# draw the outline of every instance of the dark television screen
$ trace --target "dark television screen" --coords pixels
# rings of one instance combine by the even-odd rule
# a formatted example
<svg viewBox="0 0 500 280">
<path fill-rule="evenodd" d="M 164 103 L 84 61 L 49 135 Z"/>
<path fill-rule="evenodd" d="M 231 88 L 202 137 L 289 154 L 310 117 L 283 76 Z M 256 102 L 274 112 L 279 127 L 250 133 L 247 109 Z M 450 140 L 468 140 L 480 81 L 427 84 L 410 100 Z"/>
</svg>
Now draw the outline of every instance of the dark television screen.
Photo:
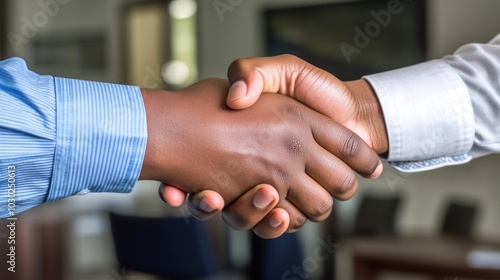
<svg viewBox="0 0 500 280">
<path fill-rule="evenodd" d="M 370 0 L 291 8 L 268 9 L 264 11 L 266 34 L 266 47 L 267 55 L 275 55 L 287 53 L 293 54 L 313 64 L 330 72 L 343 80 L 350 80 L 359 78 L 363 75 L 380 72 L 421 62 L 426 59 L 426 12 L 424 0 Z"/>
</svg>

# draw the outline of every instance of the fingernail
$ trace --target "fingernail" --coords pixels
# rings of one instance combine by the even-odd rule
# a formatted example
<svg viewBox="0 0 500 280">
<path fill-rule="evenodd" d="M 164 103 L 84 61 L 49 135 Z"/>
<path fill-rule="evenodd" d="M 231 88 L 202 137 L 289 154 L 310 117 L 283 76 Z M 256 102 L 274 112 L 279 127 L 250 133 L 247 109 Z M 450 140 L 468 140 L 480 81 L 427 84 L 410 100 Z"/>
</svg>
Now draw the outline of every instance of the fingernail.
<svg viewBox="0 0 500 280">
<path fill-rule="evenodd" d="M 247 87 L 244 81 L 238 81 L 234 83 L 233 83 L 229 90 L 227 101 L 233 101 L 244 97 L 246 96 L 247 88 Z"/>
<path fill-rule="evenodd" d="M 371 175 L 370 177 L 373 178 L 378 178 L 381 174 L 383 171 L 383 165 L 384 164 L 380 163 L 375 170 Z"/>
<path fill-rule="evenodd" d="M 270 205 L 273 200 L 273 197 L 266 192 L 267 191 L 260 189 L 262 190 L 259 190 L 253 200 L 254 206 L 260 209 L 263 209 Z"/>
<path fill-rule="evenodd" d="M 269 222 L 272 227 L 275 228 L 279 227 L 283 222 L 282 220 L 278 219 L 279 218 L 275 215 L 274 215 L 270 218 Z"/>
<path fill-rule="evenodd" d="M 162 190 L 164 185 L 162 184 L 161 183 L 158 189 L 158 194 L 161 200 L 165 202 L 167 201 L 165 200 L 162 192 Z"/>
<path fill-rule="evenodd" d="M 213 206 L 210 205 L 206 198 L 202 198 L 199 204 L 199 208 L 203 211 L 207 213 L 210 213 L 216 210 Z"/>
</svg>

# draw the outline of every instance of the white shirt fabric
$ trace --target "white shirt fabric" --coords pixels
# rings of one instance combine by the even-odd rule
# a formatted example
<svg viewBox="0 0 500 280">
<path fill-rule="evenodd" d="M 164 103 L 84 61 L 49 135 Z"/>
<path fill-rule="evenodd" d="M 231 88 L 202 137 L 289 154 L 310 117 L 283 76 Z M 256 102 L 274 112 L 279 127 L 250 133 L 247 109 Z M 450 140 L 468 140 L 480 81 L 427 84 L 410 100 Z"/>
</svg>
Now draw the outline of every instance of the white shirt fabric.
<svg viewBox="0 0 500 280">
<path fill-rule="evenodd" d="M 487 44 L 468 44 L 458 49 L 453 55 L 408 67 L 364 77 L 373 87 L 381 104 L 387 129 L 389 143 L 388 162 L 399 170 L 412 172 L 433 169 L 444 166 L 466 163 L 473 158 L 500 152 L 500 34 Z"/>
</svg>

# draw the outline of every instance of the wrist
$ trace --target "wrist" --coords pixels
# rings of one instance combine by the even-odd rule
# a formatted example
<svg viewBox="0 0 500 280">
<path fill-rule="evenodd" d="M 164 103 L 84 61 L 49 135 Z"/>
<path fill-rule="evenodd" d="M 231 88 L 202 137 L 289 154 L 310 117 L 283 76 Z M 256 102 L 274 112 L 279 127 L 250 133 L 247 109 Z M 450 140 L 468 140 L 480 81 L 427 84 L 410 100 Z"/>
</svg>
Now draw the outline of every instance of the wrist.
<svg viewBox="0 0 500 280">
<path fill-rule="evenodd" d="M 168 156 L 163 153 L 166 148 L 165 134 L 164 133 L 167 127 L 165 120 L 167 119 L 165 115 L 168 109 L 169 102 L 165 102 L 171 92 L 151 89 L 141 89 L 142 96 L 146 113 L 147 127 L 147 134 L 148 134 L 144 159 L 139 179 L 142 180 L 154 180 L 161 181 L 162 172 L 161 171 L 165 161 Z"/>
<path fill-rule="evenodd" d="M 388 152 L 388 137 L 384 118 L 381 106 L 374 90 L 368 82 L 363 79 L 352 81 L 344 83 L 350 92 L 357 107 L 357 119 L 368 137 L 364 140 L 373 148 L 376 153 L 381 154 Z"/>
</svg>

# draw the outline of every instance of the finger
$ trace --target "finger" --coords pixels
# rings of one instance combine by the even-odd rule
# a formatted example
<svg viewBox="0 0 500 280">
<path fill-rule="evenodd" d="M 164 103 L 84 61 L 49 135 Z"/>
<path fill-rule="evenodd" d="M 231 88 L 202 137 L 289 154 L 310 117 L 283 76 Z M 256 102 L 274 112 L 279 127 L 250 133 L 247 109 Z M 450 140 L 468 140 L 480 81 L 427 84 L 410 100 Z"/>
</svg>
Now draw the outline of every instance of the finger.
<svg viewBox="0 0 500 280">
<path fill-rule="evenodd" d="M 326 71 L 314 66 L 299 58 L 292 55 L 282 55 L 278 56 L 237 59 L 231 64 L 228 70 L 228 76 L 231 86 L 228 94 L 227 105 L 234 109 L 243 109 L 252 106 L 263 92 L 284 94 L 293 98 L 320 113 L 356 132 L 368 143 L 373 145 L 372 137 L 360 119 L 359 113 L 368 110 L 362 106 L 369 106 L 369 102 L 360 101 L 360 94 L 348 86 L 349 83 L 345 83 Z M 382 164 L 379 160 L 379 169 L 374 174 L 360 174 L 366 177 L 377 178 L 382 172 Z M 367 95 L 373 96 L 373 92 Z"/>
<path fill-rule="evenodd" d="M 158 193 L 161 199 L 169 205 L 173 207 L 178 207 L 182 205 L 185 200 L 187 196 L 185 192 L 173 186 L 161 184 L 159 188 Z"/>
<path fill-rule="evenodd" d="M 272 238 L 276 238 L 280 236 L 285 233 L 289 226 L 290 218 L 287 212 L 283 209 L 279 208 L 275 208 L 258 223 L 252 230 L 260 237 L 268 239 Z"/>
<path fill-rule="evenodd" d="M 310 64 L 303 60 L 293 55 L 286 54 L 272 57 L 243 58 L 234 61 L 229 67 L 228 72 L 228 76 L 231 86 L 228 96 L 227 105 L 234 109 L 240 109 L 247 108 L 255 103 L 262 92 L 278 93 L 290 96 L 326 115 L 332 117 L 331 104 L 343 103 L 346 100 L 344 95 L 346 88 L 342 82 L 331 74 Z"/>
<path fill-rule="evenodd" d="M 198 219 L 203 220 L 207 219 L 211 217 L 221 211 L 224 207 L 224 201 L 222 197 L 216 191 L 206 190 L 189 196 L 188 208 L 192 215 Z"/>
<path fill-rule="evenodd" d="M 304 112 L 308 115 L 300 118 L 310 122 L 314 139 L 319 145 L 338 158 L 359 174 L 365 177 L 378 177 L 382 171 L 383 166 L 378 155 L 356 134 L 350 130 L 315 111 L 310 110 Z M 314 168 L 316 161 L 307 166 Z"/>
<path fill-rule="evenodd" d="M 235 109 L 244 109 L 249 107 L 255 103 L 258 99 L 263 91 L 263 81 L 261 76 L 255 74 L 251 76 L 254 78 L 247 78 L 248 81 L 239 80 L 232 84 L 229 90 L 227 100 L 227 104 L 230 108 Z"/>
<path fill-rule="evenodd" d="M 306 215 L 303 212 L 287 199 L 283 200 L 282 200 L 277 204 L 276 208 L 280 208 L 287 212 L 290 218 L 288 227 L 286 231 L 286 232 L 290 233 L 295 232 L 302 228 L 308 220 Z"/>
<path fill-rule="evenodd" d="M 238 230 L 247 230 L 253 228 L 258 223 L 275 207 L 279 200 L 279 195 L 275 188 L 266 184 L 261 184 L 248 191 L 223 210 L 222 217 L 226 224 L 232 228 Z"/>
<path fill-rule="evenodd" d="M 324 220 L 329 216 L 333 208 L 333 199 L 331 194 L 321 185 L 306 174 L 302 174 L 295 182 L 297 185 L 291 187 L 287 195 L 287 200 L 292 203 L 294 207 L 298 208 L 302 213 L 306 215 L 309 220 L 317 222 Z M 285 208 L 283 209 L 290 210 Z"/>
<path fill-rule="evenodd" d="M 313 187 L 317 188 L 319 186 L 330 196 L 340 200 L 346 200 L 352 197 L 357 191 L 359 182 L 353 170 L 340 159 L 329 152 L 318 146 L 316 152 L 310 153 L 307 161 L 306 172 L 309 178 L 309 188 L 300 188 L 297 190 L 299 193 L 299 198 L 304 197 L 306 191 L 314 191 Z M 316 204 L 318 209 L 316 213 L 321 221 L 323 216 L 325 218 L 328 216 L 321 215 L 321 210 L 322 208 L 320 204 Z M 324 204 L 329 202 L 323 197 Z M 314 192 L 319 195 L 317 191 Z M 325 211 L 328 209 L 322 209 Z"/>
<path fill-rule="evenodd" d="M 231 85 L 228 95 L 227 101 L 227 105 L 234 109 L 242 109 L 247 108 L 254 104 L 262 92 L 266 92 L 287 94 L 286 87 L 280 88 L 281 85 L 285 85 L 288 81 L 280 74 L 287 74 L 287 71 L 281 71 L 285 67 L 291 67 L 293 65 L 289 55 L 281 55 L 283 56 L 252 58 L 245 58 L 236 60 L 229 66 L 227 75 Z"/>
<path fill-rule="evenodd" d="M 222 214 L 223 220 L 231 227 L 238 230 L 245 230 L 253 227 L 257 234 L 265 238 L 273 238 L 277 237 L 285 232 L 294 232 L 300 229 L 307 221 L 307 216 L 301 211 L 291 202 L 283 199 L 276 204 L 278 195 L 275 189 L 271 186 L 266 184 L 262 184 L 249 191 L 225 209 Z M 270 197 L 274 198 L 272 203 L 268 206 L 258 207 L 260 203 L 256 203 L 254 199 L 259 191 L 262 191 Z"/>
</svg>

